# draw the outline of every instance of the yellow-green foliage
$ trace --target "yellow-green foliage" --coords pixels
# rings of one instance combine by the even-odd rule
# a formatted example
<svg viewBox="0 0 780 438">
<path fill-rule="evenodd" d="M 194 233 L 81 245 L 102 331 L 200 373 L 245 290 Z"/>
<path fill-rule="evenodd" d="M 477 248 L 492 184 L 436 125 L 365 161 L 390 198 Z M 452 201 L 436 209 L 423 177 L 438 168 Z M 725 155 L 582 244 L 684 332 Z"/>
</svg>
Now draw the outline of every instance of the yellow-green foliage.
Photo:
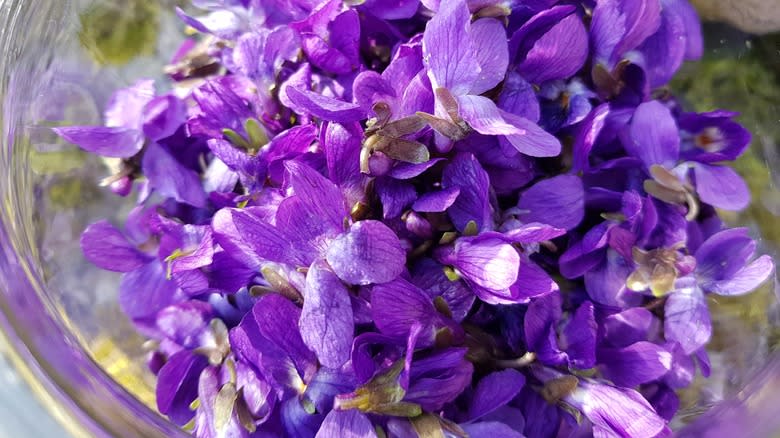
<svg viewBox="0 0 780 438">
<path fill-rule="evenodd" d="M 97 63 L 123 65 L 138 56 L 152 54 L 155 49 L 160 26 L 159 22 L 160 4 L 158 0 L 112 0 L 93 6 L 80 15 L 81 28 L 79 34 L 82 44 L 89 48 Z"/>
</svg>

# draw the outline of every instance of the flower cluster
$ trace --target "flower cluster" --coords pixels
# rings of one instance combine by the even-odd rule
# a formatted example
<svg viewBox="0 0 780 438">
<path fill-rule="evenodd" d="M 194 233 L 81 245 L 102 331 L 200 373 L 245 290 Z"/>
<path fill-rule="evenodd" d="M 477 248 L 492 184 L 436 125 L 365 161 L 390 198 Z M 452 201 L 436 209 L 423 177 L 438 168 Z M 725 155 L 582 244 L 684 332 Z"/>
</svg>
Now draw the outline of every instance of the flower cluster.
<svg viewBox="0 0 780 438">
<path fill-rule="evenodd" d="M 744 182 L 726 163 L 740 156 L 751 138 L 727 110 L 690 114 L 664 87 L 683 62 L 702 55 L 699 19 L 687 0 L 607 0 L 576 2 L 549 0 L 195 0 L 202 14 L 177 13 L 200 37 L 183 44 L 168 69 L 173 91 L 157 95 L 153 81 L 143 80 L 116 92 L 105 112 L 105 126 L 56 127 L 57 134 L 88 151 L 120 163 L 103 183 L 120 196 L 136 195 L 137 205 L 120 230 L 106 220 L 88 226 L 80 241 L 86 258 L 101 268 L 122 273 L 119 303 L 141 333 L 156 341 L 148 363 L 157 376 L 158 411 L 200 437 L 417 437 L 665 436 L 680 402 L 675 391 L 689 385 L 697 372 L 710 373 L 705 347 L 712 333 L 706 296 L 747 294 L 774 273 L 770 257 L 754 257 L 756 245 L 745 229 L 725 229 L 714 209 L 741 210 L 750 200 Z"/>
</svg>

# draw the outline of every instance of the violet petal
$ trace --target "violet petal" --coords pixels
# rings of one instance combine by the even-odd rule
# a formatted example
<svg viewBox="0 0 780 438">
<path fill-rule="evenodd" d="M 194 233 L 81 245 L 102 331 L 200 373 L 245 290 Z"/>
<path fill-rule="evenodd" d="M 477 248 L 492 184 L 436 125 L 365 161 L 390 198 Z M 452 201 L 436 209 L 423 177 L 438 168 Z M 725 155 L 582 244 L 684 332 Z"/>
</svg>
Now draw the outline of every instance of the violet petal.
<svg viewBox="0 0 780 438">
<path fill-rule="evenodd" d="M 584 219 L 585 195 L 582 181 L 579 177 L 571 175 L 560 175 L 539 182 L 523 192 L 518 203 L 518 208 L 528 212 L 521 215 L 520 219 L 526 222 L 542 222 L 552 226 L 569 230 L 577 226 Z"/>
<path fill-rule="evenodd" d="M 350 284 L 366 285 L 373 283 L 384 283 L 393 280 L 404 270 L 406 255 L 395 233 L 382 222 L 370 220 L 353 223 L 348 232 L 334 239 L 327 251 L 327 261 L 340 278 Z"/>
<path fill-rule="evenodd" d="M 56 133 L 69 142 L 75 144 L 88 152 L 107 157 L 128 158 L 134 156 L 142 149 L 144 142 L 143 133 L 139 130 L 133 128 L 119 127 L 87 126 L 69 126 L 65 127 L 52 128 Z"/>
<path fill-rule="evenodd" d="M 338 368 L 348 360 L 350 355 L 354 330 L 354 325 L 349 291 L 338 277 L 321 264 L 316 263 L 310 267 L 306 277 L 306 287 L 304 293 L 304 302 L 299 323 L 302 339 L 317 355 L 320 363 L 329 368 Z"/>
<path fill-rule="evenodd" d="M 100 268 L 117 272 L 128 272 L 138 269 L 153 260 L 153 257 L 142 253 L 133 245 L 126 238 L 122 233 L 107 221 L 101 220 L 88 226 L 81 236 L 80 244 L 86 259 Z"/>
</svg>

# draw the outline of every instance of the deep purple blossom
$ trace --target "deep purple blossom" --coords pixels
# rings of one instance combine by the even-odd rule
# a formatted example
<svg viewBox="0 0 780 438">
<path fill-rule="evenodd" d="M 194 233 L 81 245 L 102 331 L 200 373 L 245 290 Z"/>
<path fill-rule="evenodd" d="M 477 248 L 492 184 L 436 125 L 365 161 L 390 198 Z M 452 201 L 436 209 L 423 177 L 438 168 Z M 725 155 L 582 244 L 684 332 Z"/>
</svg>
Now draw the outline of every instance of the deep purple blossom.
<svg viewBox="0 0 780 438">
<path fill-rule="evenodd" d="M 653 92 L 669 82 L 683 61 L 702 56 L 699 19 L 687 0 L 609 0 L 561 3 L 553 0 L 409 0 L 346 2 L 339 0 L 194 0 L 195 13 L 176 12 L 200 36 L 183 44 L 166 70 L 177 91 L 157 95 L 150 80 L 117 91 L 105 109 L 103 126 L 56 127 L 61 137 L 107 160 L 114 173 L 102 182 L 122 197 L 137 189 L 137 205 L 120 227 L 102 219 L 86 228 L 80 241 L 85 258 L 102 269 L 121 273 L 119 305 L 138 330 L 152 341 L 147 363 L 156 376 L 157 410 L 198 437 L 472 436 L 476 437 L 667 436 L 681 402 L 675 392 L 711 372 L 705 347 L 712 333 L 707 295 L 738 296 L 758 287 L 775 273 L 772 258 L 759 255 L 746 229 L 726 227 L 714 208 L 740 210 L 750 201 L 744 182 L 729 166 L 750 144 L 750 134 L 727 110 L 688 113 L 676 99 Z"/>
</svg>

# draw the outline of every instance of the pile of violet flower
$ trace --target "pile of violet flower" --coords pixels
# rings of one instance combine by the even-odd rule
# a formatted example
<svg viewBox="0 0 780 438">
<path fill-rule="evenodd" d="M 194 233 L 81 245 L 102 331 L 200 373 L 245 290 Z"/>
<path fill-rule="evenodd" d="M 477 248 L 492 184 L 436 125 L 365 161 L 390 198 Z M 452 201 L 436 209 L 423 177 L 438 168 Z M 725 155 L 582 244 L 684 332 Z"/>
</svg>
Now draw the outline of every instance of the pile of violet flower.
<svg viewBox="0 0 780 438">
<path fill-rule="evenodd" d="M 86 258 L 101 268 L 122 273 L 119 304 L 141 333 L 155 342 L 148 364 L 157 377 L 158 411 L 199 437 L 647 437 L 666 436 L 680 401 L 675 392 L 710 371 L 705 347 L 712 334 L 706 296 L 750 293 L 775 272 L 769 256 L 754 257 L 756 246 L 745 228 L 725 228 L 714 209 L 741 210 L 750 202 L 745 182 L 727 165 L 747 148 L 751 135 L 725 110 L 691 114 L 664 87 L 683 62 L 702 55 L 699 18 L 686 0 L 361 0 L 193 0 L 202 13 L 177 12 L 198 37 L 183 44 L 168 68 L 172 92 L 157 93 L 164 85 L 146 79 L 117 91 L 106 109 L 104 125 L 56 128 L 61 137 L 117 164 L 104 183 L 117 195 L 137 197 L 137 205 L 120 229 L 106 220 L 89 225 L 80 240 Z"/>
</svg>

